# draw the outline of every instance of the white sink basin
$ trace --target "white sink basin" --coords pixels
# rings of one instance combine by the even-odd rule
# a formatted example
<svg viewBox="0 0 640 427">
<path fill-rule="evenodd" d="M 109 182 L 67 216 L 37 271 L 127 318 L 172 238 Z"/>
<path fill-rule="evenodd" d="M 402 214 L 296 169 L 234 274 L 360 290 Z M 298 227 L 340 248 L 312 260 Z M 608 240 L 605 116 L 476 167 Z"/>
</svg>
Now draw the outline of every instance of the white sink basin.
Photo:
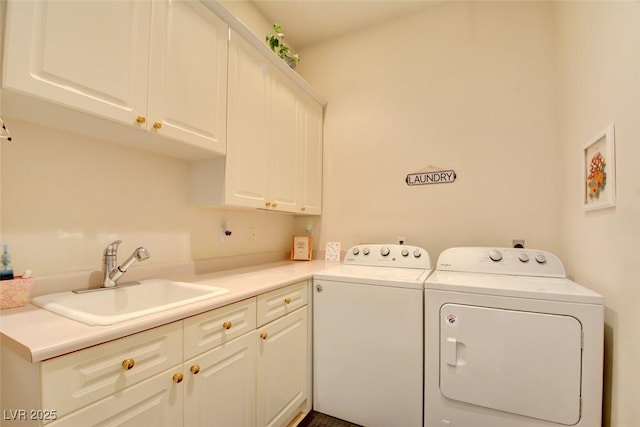
<svg viewBox="0 0 640 427">
<path fill-rule="evenodd" d="M 55 313 L 89 325 L 109 325 L 129 320 L 226 294 L 230 291 L 224 288 L 158 279 L 151 279 L 124 285 L 108 289 L 82 293 L 64 292 L 41 296 L 31 299 L 33 304 Z"/>
</svg>

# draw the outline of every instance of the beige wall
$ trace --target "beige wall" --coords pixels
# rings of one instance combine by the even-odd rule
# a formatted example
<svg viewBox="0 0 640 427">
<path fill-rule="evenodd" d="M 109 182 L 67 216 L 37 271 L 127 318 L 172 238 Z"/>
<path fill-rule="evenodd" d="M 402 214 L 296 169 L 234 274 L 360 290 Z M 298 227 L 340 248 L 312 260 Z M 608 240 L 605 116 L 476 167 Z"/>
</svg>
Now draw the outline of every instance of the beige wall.
<svg viewBox="0 0 640 427">
<path fill-rule="evenodd" d="M 550 3 L 454 3 L 438 3 L 413 16 L 304 50 L 299 72 L 328 100 L 325 125 L 325 186 L 320 245 L 327 241 L 341 241 L 344 248 L 363 242 L 394 242 L 398 236 L 405 236 L 408 243 L 425 247 L 435 258 L 446 247 L 469 245 L 511 246 L 512 239 L 525 239 L 527 246 L 559 250 L 560 194 L 557 190 L 562 168 L 558 154 L 558 122 L 554 52 L 553 8 Z M 456 183 L 407 187 L 404 176 L 429 166 L 456 170 Z"/>
<path fill-rule="evenodd" d="M 345 247 L 365 241 L 392 241 L 401 234 L 411 243 L 426 247 L 434 258 L 446 247 L 464 245 L 509 246 L 512 238 L 525 238 L 528 246 L 555 251 L 564 261 L 571 277 L 605 295 L 606 311 L 605 426 L 628 427 L 640 426 L 640 374 L 639 355 L 640 237 L 640 120 L 640 2 L 449 2 L 435 5 L 418 15 L 304 50 L 298 69 L 329 102 L 325 125 L 325 184 L 324 215 L 315 228 L 320 231 L 320 242 L 341 241 Z M 616 125 L 618 200 L 616 208 L 587 214 L 581 208 L 581 147 L 612 121 Z M 455 183 L 421 188 L 406 188 L 403 176 L 429 165 L 455 169 L 459 177 Z"/>
<path fill-rule="evenodd" d="M 233 255 L 280 251 L 284 254 L 289 249 L 294 223 L 293 216 L 255 211 L 238 211 L 189 206 L 187 198 L 189 173 L 188 162 L 27 123 L 4 116 L 10 127 L 15 142 L 0 144 L 2 213 L 1 218 L 2 241 L 9 244 L 13 258 L 14 268 L 18 273 L 29 267 L 36 276 L 87 269 L 100 270 L 103 248 L 114 239 L 122 239 L 121 256 L 125 257 L 138 246 L 146 246 L 152 256 L 145 264 L 164 263 Z M 234 232 L 225 244 L 220 243 L 219 230 L 227 221 Z"/>
<path fill-rule="evenodd" d="M 562 238 L 561 252 L 565 265 L 574 278 L 605 295 L 605 342 L 605 426 L 632 427 L 640 425 L 640 309 L 640 162 L 640 2 L 559 2 L 557 11 L 559 82 L 561 129 L 561 154 L 564 167 L 563 184 L 559 189 L 563 202 L 561 222 Z M 615 125 L 617 199 L 616 208 L 584 213 L 581 206 L 581 150 L 584 145 L 613 121 Z"/>
</svg>

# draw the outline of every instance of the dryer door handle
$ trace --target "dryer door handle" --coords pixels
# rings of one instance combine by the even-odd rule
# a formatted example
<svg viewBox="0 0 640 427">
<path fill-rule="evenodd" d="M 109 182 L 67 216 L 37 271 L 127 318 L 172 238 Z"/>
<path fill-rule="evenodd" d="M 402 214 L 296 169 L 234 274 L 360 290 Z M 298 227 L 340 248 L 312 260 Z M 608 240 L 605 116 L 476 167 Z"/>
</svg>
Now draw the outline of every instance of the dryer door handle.
<svg viewBox="0 0 640 427">
<path fill-rule="evenodd" d="M 445 362 L 449 365 L 453 366 L 457 366 L 457 342 L 456 338 L 451 337 L 447 337 L 446 341 L 445 352 Z"/>
</svg>

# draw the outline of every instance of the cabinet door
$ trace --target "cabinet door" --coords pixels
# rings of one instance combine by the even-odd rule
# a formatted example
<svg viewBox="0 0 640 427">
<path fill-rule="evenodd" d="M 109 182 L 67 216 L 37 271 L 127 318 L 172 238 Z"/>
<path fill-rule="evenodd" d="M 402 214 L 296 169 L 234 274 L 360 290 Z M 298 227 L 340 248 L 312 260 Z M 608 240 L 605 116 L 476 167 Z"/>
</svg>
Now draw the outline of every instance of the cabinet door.
<svg viewBox="0 0 640 427">
<path fill-rule="evenodd" d="M 257 393 L 258 398 L 257 407 L 257 426 L 286 426 L 299 412 L 307 397 L 307 375 L 308 371 L 307 336 L 307 306 L 264 326 L 258 330 Z"/>
<path fill-rule="evenodd" d="M 267 175 L 269 184 L 267 196 L 273 210 L 288 212 L 298 212 L 297 199 L 298 177 L 296 173 L 298 166 L 298 152 L 299 142 L 297 138 L 297 123 L 298 119 L 297 96 L 298 91 L 293 82 L 273 66 L 271 72 L 271 89 L 270 118 L 269 122 L 271 127 L 270 142 L 271 147 L 268 158 Z"/>
<path fill-rule="evenodd" d="M 142 426 L 173 427 L 182 426 L 183 404 L 183 384 L 176 383 L 173 379 L 174 374 L 181 373 L 181 368 L 166 371 L 120 392 L 111 395 L 47 425 L 51 427 L 107 426 L 138 427 Z"/>
<path fill-rule="evenodd" d="M 270 66 L 267 60 L 247 42 L 232 31 L 230 36 L 228 73 L 228 138 L 225 174 L 225 202 L 230 205 L 260 208 L 266 208 L 267 181 L 265 177 L 267 173 L 267 157 L 269 153 L 268 141 L 269 141 L 268 105 L 270 97 Z"/>
<path fill-rule="evenodd" d="M 299 166 L 298 172 L 299 192 L 298 201 L 300 213 L 312 215 L 321 215 L 322 189 L 323 141 L 323 107 L 305 93 L 300 92 L 298 106 L 298 122 L 299 158 L 298 162 Z"/>
<path fill-rule="evenodd" d="M 226 101 L 228 25 L 199 1 L 159 1 L 151 3 L 153 8 L 149 73 L 149 94 L 147 126 L 149 130 L 182 142 L 224 154 L 226 147 Z"/>
<path fill-rule="evenodd" d="M 256 420 L 256 392 L 255 373 L 256 341 L 255 331 L 220 346 L 185 363 L 184 368 L 186 377 L 185 386 L 185 408 L 184 413 L 185 427 L 231 426 L 236 427 L 254 427 Z"/>
<path fill-rule="evenodd" d="M 3 87 L 32 95 L 72 108 L 132 125 L 136 125 L 136 117 L 146 111 L 149 35 L 151 2 L 129 1 L 58 1 L 54 0 L 32 1 L 15 0 L 7 3 L 5 54 L 4 58 Z"/>
</svg>

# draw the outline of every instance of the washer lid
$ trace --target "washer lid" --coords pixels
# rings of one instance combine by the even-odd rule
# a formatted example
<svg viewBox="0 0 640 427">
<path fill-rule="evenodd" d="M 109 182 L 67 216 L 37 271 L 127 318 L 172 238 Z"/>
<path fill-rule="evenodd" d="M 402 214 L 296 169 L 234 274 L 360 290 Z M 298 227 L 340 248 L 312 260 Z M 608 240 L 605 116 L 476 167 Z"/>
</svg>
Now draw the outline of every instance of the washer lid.
<svg viewBox="0 0 640 427">
<path fill-rule="evenodd" d="M 425 280 L 432 271 L 428 269 L 398 268 L 352 265 L 345 265 L 343 264 L 323 271 L 314 275 L 314 279 L 367 284 L 371 285 L 388 286 L 402 288 L 419 289 L 423 289 Z"/>
<path fill-rule="evenodd" d="M 565 278 L 536 277 L 528 276 L 516 276 L 496 274 L 457 272 L 435 270 L 425 282 L 425 288 L 429 289 L 489 295 L 514 297 L 602 305 L 604 297 L 577 283 Z"/>
</svg>

